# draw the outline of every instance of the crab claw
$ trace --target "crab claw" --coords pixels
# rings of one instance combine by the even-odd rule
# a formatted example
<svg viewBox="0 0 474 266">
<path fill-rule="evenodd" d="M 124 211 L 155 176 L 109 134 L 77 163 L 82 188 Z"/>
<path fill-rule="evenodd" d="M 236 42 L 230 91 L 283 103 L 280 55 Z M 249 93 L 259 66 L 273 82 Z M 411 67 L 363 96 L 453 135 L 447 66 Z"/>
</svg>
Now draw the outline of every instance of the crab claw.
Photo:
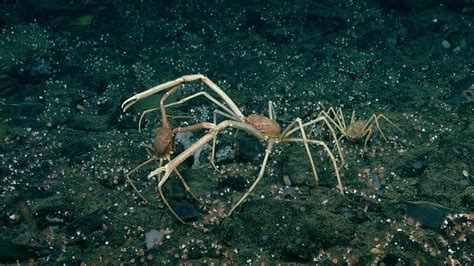
<svg viewBox="0 0 474 266">
<path fill-rule="evenodd" d="M 123 112 L 127 112 L 125 111 L 129 108 L 139 100 L 136 96 L 133 96 L 129 98 L 122 103 L 121 108 Z"/>
</svg>

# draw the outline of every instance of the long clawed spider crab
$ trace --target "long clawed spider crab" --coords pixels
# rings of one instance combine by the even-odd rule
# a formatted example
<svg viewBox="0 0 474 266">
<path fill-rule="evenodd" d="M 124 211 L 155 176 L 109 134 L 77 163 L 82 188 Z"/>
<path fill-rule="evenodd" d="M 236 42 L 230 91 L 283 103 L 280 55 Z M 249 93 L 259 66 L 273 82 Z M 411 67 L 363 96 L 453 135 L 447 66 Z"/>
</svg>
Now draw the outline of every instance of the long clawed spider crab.
<svg viewBox="0 0 474 266">
<path fill-rule="evenodd" d="M 220 108 L 214 111 L 214 123 L 201 123 L 190 127 L 173 129 L 171 133 L 199 129 L 208 129 L 207 133 L 185 150 L 169 161 L 163 166 L 161 165 L 150 173 L 149 177 L 157 176 L 159 181 L 158 188 L 160 195 L 168 207 L 177 218 L 184 223 L 181 219 L 167 202 L 162 192 L 162 187 L 173 172 L 179 173 L 176 168 L 205 144 L 213 140 L 211 162 L 214 167 L 215 144 L 217 134 L 227 128 L 234 128 L 244 131 L 267 144 L 261 167 L 255 180 L 248 190 L 234 205 L 226 216 L 230 216 L 240 204 L 244 201 L 257 185 L 264 174 L 269 157 L 275 144 L 286 142 L 299 142 L 303 143 L 316 183 L 319 179 L 310 148 L 310 144 L 321 146 L 327 154 L 333 166 L 337 180 L 339 192 L 344 195 L 344 191 L 336 159 L 331 150 L 323 140 L 307 139 L 305 128 L 320 123 L 329 129 L 329 133 L 335 144 L 340 160 L 344 163 L 336 134 L 331 122 L 327 116 L 320 114 L 314 119 L 304 123 L 298 117 L 282 131 L 279 124 L 275 121 L 276 117 L 272 101 L 268 105 L 269 113 L 268 117 L 256 114 L 245 116 L 229 96 L 211 80 L 200 74 L 186 75 L 174 80 L 158 85 L 131 97 L 121 105 L 124 112 L 137 102 L 157 93 L 168 90 L 161 100 L 160 107 L 164 122 L 164 128 L 170 130 L 166 123 L 165 106 L 171 106 L 183 103 L 199 96 L 206 97 Z M 224 104 L 206 92 L 199 92 L 173 103 L 165 105 L 164 100 L 182 84 L 196 80 L 200 80 L 216 94 L 220 97 Z M 168 142 L 159 143 L 155 143 L 155 151 L 161 149 L 160 145 L 168 147 Z M 216 115 L 220 115 L 228 119 L 217 124 Z M 161 158 L 170 152 L 159 155 L 154 158 Z M 144 112 L 151 112 L 159 108 L 153 108 Z M 299 132 L 300 137 L 291 137 Z M 180 176 L 181 181 L 185 184 L 184 180 Z M 129 172 L 136 171 L 135 168 Z"/>
</svg>

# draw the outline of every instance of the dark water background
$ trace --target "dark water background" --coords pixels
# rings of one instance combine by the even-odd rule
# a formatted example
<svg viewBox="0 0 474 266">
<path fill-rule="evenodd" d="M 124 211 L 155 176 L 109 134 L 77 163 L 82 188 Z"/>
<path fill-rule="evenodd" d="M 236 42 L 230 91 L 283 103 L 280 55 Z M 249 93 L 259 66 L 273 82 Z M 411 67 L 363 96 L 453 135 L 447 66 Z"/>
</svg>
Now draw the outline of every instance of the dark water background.
<svg viewBox="0 0 474 266">
<path fill-rule="evenodd" d="M 367 1 L 222 1 L 107 1 L 20 0 L 0 2 L 0 236 L 0 262 L 20 261 L 102 264 L 213 263 L 296 262 L 300 263 L 382 265 L 470 264 L 473 260 L 474 166 L 474 102 L 474 4 L 468 0 Z M 204 149 L 199 159 L 189 159 L 178 167 L 192 190 L 206 207 L 193 200 L 173 174 L 165 185 L 164 192 L 169 202 L 187 224 L 180 224 L 156 194 L 157 180 L 146 176 L 159 165 L 150 164 L 130 176 L 149 204 L 145 204 L 125 179 L 125 174 L 150 156 L 142 146 L 152 142 L 154 129 L 162 125 L 159 111 L 145 116 L 142 132 L 138 132 L 138 119 L 144 109 L 158 106 L 161 94 L 142 100 L 125 113 L 119 108 L 122 102 L 136 93 L 181 76 L 198 73 L 207 76 L 225 91 L 245 114 L 267 114 L 269 100 L 273 101 L 278 122 L 283 128 L 299 117 L 304 121 L 314 119 L 323 109 L 342 108 L 347 124 L 354 110 L 356 119 L 365 120 L 382 113 L 401 128 L 401 132 L 381 118 L 380 125 L 389 142 L 375 129 L 364 153 L 364 141 L 351 142 L 343 138 L 341 142 L 345 164 L 339 168 L 346 195 L 338 193 L 334 169 L 321 146 L 311 146 L 320 181 L 316 185 L 303 144 L 278 144 L 274 149 L 262 179 L 246 201 L 225 221 L 224 216 L 255 180 L 266 146 L 241 131 L 227 130 L 218 135 L 217 155 L 219 171 L 214 171 L 209 162 L 209 148 Z M 211 120 L 215 105 L 205 98 L 198 98 L 168 110 L 172 128 Z M 216 95 L 198 80 L 185 85 L 168 101 L 172 102 L 201 91 Z M 309 136 L 327 143 L 341 162 L 326 128 L 319 124 L 307 129 Z M 203 129 L 182 137 L 192 143 L 206 133 Z M 178 141 L 172 158 L 184 150 L 185 141 Z"/>
</svg>

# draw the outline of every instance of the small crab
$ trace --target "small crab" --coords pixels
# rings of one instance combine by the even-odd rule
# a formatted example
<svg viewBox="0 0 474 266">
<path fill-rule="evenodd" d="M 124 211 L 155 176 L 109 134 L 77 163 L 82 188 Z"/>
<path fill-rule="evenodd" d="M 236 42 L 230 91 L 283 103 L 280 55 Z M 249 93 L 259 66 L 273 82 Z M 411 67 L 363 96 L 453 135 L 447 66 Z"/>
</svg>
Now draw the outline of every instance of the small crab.
<svg viewBox="0 0 474 266">
<path fill-rule="evenodd" d="M 331 107 L 326 111 L 321 113 L 320 115 L 326 118 L 336 128 L 340 131 L 341 135 L 338 139 L 345 138 L 352 142 L 360 141 L 360 140 L 364 139 L 364 151 L 368 150 L 367 149 L 367 144 L 375 130 L 378 130 L 384 140 L 388 143 L 388 141 L 379 124 L 379 120 L 382 119 L 389 123 L 393 127 L 401 131 L 399 127 L 383 114 L 374 114 L 370 116 L 368 120 L 356 120 L 355 115 L 355 111 L 352 112 L 350 124 L 347 125 L 345 121 L 343 112 L 341 108 L 337 108 L 335 109 Z"/>
</svg>

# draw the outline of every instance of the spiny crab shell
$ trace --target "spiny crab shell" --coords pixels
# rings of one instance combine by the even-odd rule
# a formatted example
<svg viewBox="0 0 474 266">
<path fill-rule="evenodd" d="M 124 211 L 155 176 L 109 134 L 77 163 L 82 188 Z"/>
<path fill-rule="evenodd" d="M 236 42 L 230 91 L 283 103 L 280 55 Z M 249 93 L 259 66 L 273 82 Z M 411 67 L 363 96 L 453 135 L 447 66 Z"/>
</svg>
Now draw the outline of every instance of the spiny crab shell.
<svg viewBox="0 0 474 266">
<path fill-rule="evenodd" d="M 248 116 L 245 120 L 245 122 L 253 127 L 263 134 L 265 137 L 270 138 L 279 138 L 280 134 L 280 127 L 278 123 L 265 116 L 254 114 Z"/>
<path fill-rule="evenodd" d="M 172 150 L 173 146 L 173 143 L 174 135 L 170 129 L 165 127 L 161 127 L 163 128 L 157 128 L 155 132 L 154 140 L 153 145 L 157 156 L 161 157 L 169 155 Z"/>
</svg>

